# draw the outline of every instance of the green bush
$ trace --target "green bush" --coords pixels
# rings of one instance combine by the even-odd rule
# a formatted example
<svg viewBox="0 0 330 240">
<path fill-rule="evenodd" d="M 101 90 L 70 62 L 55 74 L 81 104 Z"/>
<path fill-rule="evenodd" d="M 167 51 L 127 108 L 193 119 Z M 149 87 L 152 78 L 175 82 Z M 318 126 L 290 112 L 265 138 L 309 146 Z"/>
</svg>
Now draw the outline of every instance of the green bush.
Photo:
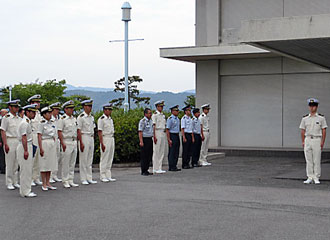
<svg viewBox="0 0 330 240">
<path fill-rule="evenodd" d="M 124 109 L 114 109 L 112 113 L 112 118 L 114 122 L 115 134 L 115 147 L 114 162 L 118 163 L 133 162 L 140 162 L 140 152 L 138 132 L 138 126 L 139 122 L 144 116 L 143 112 L 144 108 L 136 108 L 128 111 L 128 113 L 124 113 Z M 94 157 L 94 163 L 99 163 L 100 159 L 100 151 L 99 140 L 96 128 L 95 134 Z M 102 111 L 99 111 L 94 114 L 95 119 L 95 123 L 97 123 L 99 117 L 101 117 L 103 113 Z M 164 112 L 166 119 L 172 114 L 169 112 Z M 180 111 L 179 117 L 181 118 L 183 116 L 183 112 Z"/>
<path fill-rule="evenodd" d="M 128 111 L 128 113 L 124 113 L 124 109 L 114 109 L 112 113 L 112 118 L 114 123 L 115 133 L 115 149 L 114 162 L 120 163 L 127 162 L 139 162 L 140 160 L 139 154 L 140 152 L 138 133 L 138 125 L 139 121 L 143 118 L 143 108 L 137 108 Z M 99 138 L 95 137 L 94 163 L 99 163 L 100 157 L 100 153 Z M 102 116 L 103 112 L 101 110 L 94 115 L 96 124 L 98 119 L 98 118 Z"/>
</svg>

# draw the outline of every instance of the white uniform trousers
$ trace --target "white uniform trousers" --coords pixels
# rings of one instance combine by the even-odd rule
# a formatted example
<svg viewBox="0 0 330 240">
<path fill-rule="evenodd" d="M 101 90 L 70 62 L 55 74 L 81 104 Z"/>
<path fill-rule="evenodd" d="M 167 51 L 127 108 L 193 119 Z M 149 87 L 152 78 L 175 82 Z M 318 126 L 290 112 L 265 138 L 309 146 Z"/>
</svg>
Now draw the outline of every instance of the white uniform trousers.
<svg viewBox="0 0 330 240">
<path fill-rule="evenodd" d="M 33 181 L 38 180 L 40 180 L 40 176 L 39 161 L 39 148 L 37 143 L 38 141 L 34 139 L 38 139 L 37 136 L 37 134 L 33 134 L 32 136 L 33 138 L 33 142 L 37 148 L 35 155 L 33 159 L 33 166 L 32 179 Z"/>
<path fill-rule="evenodd" d="M 81 181 L 92 181 L 92 166 L 94 150 L 94 137 L 90 135 L 84 134 L 81 135 L 82 141 L 84 145 L 84 150 L 82 153 L 79 145 L 79 161 L 80 177 Z"/>
<path fill-rule="evenodd" d="M 66 146 L 66 150 L 61 152 L 62 166 L 62 180 L 63 184 L 66 183 L 73 183 L 74 175 L 74 171 L 76 162 L 77 154 L 77 141 L 74 139 L 65 139 L 64 142 Z"/>
<path fill-rule="evenodd" d="M 16 151 L 20 168 L 20 195 L 23 197 L 27 196 L 31 191 L 31 180 L 32 176 L 33 160 L 33 156 L 32 158 L 33 152 L 32 143 L 27 143 L 28 153 L 29 153 L 28 158 L 26 161 L 24 158 L 24 149 L 22 143 L 19 143 Z"/>
<path fill-rule="evenodd" d="M 321 139 L 320 137 L 312 139 L 310 137 L 306 137 L 305 140 L 304 152 L 306 161 L 306 167 L 307 177 L 310 179 L 319 179 L 321 175 Z"/>
<path fill-rule="evenodd" d="M 209 132 L 205 132 L 203 133 L 205 138 L 203 142 L 202 140 L 202 143 L 200 155 L 199 163 L 202 164 L 206 162 L 207 162 L 207 158 L 209 145 L 210 134 Z"/>
<path fill-rule="evenodd" d="M 100 171 L 100 179 L 109 179 L 112 177 L 111 173 L 111 169 L 113 161 L 115 146 L 115 144 L 114 137 L 107 136 L 103 136 L 103 142 L 105 146 L 105 150 L 103 153 L 102 148 L 101 148 Z"/>
<path fill-rule="evenodd" d="M 19 142 L 17 138 L 7 138 L 7 143 L 9 147 L 9 152 L 7 153 L 5 153 L 6 171 L 6 185 L 10 185 L 18 183 L 18 166 L 17 155 L 16 150 Z"/>
<path fill-rule="evenodd" d="M 51 173 L 51 178 L 58 178 L 58 175 L 59 169 L 62 164 L 61 158 L 60 145 L 60 141 L 58 140 L 56 140 L 56 159 L 54 167 L 54 169 Z"/>
<path fill-rule="evenodd" d="M 165 155 L 165 150 L 167 138 L 166 137 L 166 132 L 165 134 L 164 130 L 158 130 L 156 128 L 155 134 L 157 139 L 157 143 L 156 145 L 153 140 L 153 144 L 153 171 L 157 171 L 162 170 L 162 165 Z"/>
</svg>

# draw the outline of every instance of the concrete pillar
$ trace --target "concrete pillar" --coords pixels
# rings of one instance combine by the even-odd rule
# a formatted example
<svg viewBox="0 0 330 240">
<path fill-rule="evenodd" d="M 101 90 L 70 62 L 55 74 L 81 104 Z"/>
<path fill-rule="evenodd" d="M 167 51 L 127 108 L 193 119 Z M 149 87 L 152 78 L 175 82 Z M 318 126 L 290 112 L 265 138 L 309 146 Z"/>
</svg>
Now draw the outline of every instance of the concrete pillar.
<svg viewBox="0 0 330 240">
<path fill-rule="evenodd" d="M 196 62 L 196 106 L 199 107 L 204 104 L 209 103 L 211 104 L 210 121 L 210 127 L 211 133 L 210 146 L 221 146 L 220 135 L 220 89 L 219 60 L 208 60 L 206 61 L 200 61 Z"/>
<path fill-rule="evenodd" d="M 196 0 L 196 46 L 214 46 L 219 45 L 220 33 L 220 0 Z"/>
</svg>

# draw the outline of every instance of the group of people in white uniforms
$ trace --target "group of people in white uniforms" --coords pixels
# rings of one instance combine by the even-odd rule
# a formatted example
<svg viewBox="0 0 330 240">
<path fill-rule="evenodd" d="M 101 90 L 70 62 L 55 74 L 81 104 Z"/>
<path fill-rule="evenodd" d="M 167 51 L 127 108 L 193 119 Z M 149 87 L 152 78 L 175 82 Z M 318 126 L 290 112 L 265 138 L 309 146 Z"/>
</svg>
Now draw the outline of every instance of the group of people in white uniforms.
<svg viewBox="0 0 330 240">
<path fill-rule="evenodd" d="M 73 181 L 74 177 L 74 170 L 76 162 L 78 142 L 79 142 L 80 176 L 81 184 L 86 185 L 98 183 L 92 177 L 92 167 L 94 148 L 94 129 L 96 126 L 94 122 L 94 118 L 91 114 L 93 100 L 86 100 L 81 102 L 84 112 L 79 115 L 77 119 L 73 116 L 74 108 L 74 102 L 70 100 L 62 105 L 65 114 L 59 118 L 59 112 L 61 108 L 61 103 L 55 103 L 43 108 L 39 112 L 41 97 L 40 95 L 35 95 L 27 100 L 31 103 L 24 107 L 24 116 L 21 117 L 17 115 L 20 105 L 20 100 L 15 100 L 8 102 L 8 107 L 10 111 L 1 124 L 1 133 L 6 154 L 6 185 L 8 190 L 20 189 L 20 195 L 23 197 L 33 197 L 37 196 L 32 190 L 32 186 L 40 185 L 43 191 L 54 190 L 58 189 L 50 184 L 62 181 L 64 188 L 77 187 L 80 185 Z M 101 156 L 100 167 L 100 180 L 103 182 L 113 182 L 117 180 L 111 177 L 111 169 L 114 153 L 114 125 L 111 117 L 112 107 L 110 104 L 106 104 L 102 106 L 104 113 L 98 122 L 99 127 L 98 132 L 100 139 Z M 62 172 L 62 180 L 58 176 L 58 168 L 61 164 Z M 18 182 L 18 169 L 20 169 L 20 185 Z"/>
</svg>

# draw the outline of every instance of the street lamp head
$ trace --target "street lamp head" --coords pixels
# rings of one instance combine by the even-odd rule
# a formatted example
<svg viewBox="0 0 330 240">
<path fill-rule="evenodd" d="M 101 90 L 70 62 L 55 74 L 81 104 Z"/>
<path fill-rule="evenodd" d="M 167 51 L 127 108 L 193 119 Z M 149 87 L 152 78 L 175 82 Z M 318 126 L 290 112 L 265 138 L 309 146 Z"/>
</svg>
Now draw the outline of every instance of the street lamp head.
<svg viewBox="0 0 330 240">
<path fill-rule="evenodd" d="M 131 21 L 131 10 L 132 8 L 130 4 L 128 3 L 130 2 L 124 2 L 124 5 L 123 3 L 121 10 L 122 8 L 122 21 Z"/>
</svg>

